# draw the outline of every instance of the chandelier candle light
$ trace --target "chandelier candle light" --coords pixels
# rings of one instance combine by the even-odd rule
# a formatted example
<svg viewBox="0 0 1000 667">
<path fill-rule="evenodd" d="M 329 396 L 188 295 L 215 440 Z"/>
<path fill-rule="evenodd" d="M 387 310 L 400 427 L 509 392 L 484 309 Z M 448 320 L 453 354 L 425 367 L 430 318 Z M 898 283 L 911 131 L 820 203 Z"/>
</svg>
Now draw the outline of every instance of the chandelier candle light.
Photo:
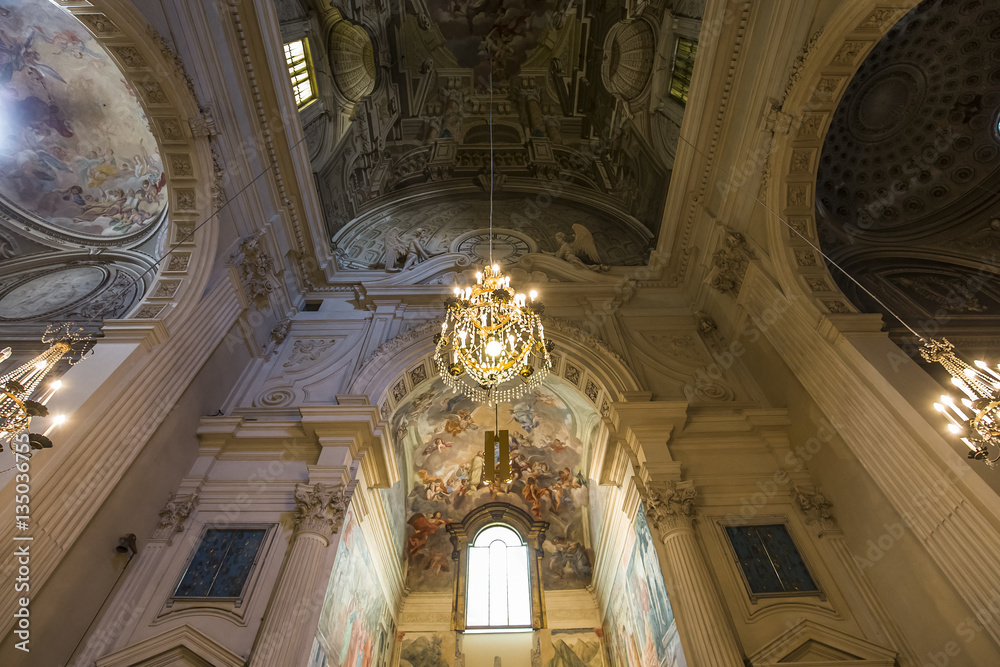
<svg viewBox="0 0 1000 667">
<path fill-rule="evenodd" d="M 551 343 L 544 339 L 544 329 L 539 316 L 543 309 L 534 290 L 526 295 L 511 290 L 509 277 L 502 274 L 499 265 L 495 264 L 476 274 L 476 286 L 455 289 L 455 295 L 447 301 L 447 312 L 437 342 L 434 358 L 441 376 L 449 387 L 483 403 L 510 402 L 537 386 L 551 369 Z"/>
<path fill-rule="evenodd" d="M 985 361 L 977 360 L 972 367 L 954 354 L 952 344 L 945 339 L 931 339 L 921 349 L 921 354 L 926 361 L 940 363 L 950 373 L 952 384 L 965 395 L 958 403 L 950 395 L 942 395 L 939 403 L 934 403 L 934 408 L 949 420 L 948 430 L 970 448 L 969 458 L 986 462 L 992 468 L 1000 461 L 1000 455 L 990 460 L 988 446 L 1000 446 L 1000 368 L 991 368 Z"/>
</svg>

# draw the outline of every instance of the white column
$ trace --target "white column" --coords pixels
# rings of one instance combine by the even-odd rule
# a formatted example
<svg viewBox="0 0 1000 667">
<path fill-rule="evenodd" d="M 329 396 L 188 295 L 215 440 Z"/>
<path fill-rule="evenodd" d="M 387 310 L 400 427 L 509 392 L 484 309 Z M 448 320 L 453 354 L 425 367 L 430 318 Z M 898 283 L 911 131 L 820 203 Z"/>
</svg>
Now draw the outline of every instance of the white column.
<svg viewBox="0 0 1000 667">
<path fill-rule="evenodd" d="M 744 660 L 728 616 L 723 608 L 693 528 L 695 489 L 690 481 L 647 485 L 647 507 L 649 518 L 658 530 L 665 552 L 664 575 L 670 602 L 674 609 L 679 634 L 684 654 L 690 667 L 744 667 Z"/>
<path fill-rule="evenodd" d="M 348 500 L 340 487 L 318 483 L 314 485 L 297 485 L 295 494 L 296 502 L 295 532 L 293 536 L 289 554 L 259 632 L 250 658 L 249 667 L 300 667 L 305 664 L 317 630 L 319 616 L 330 573 L 326 550 L 330 543 L 330 536 L 337 532 L 343 520 Z"/>
</svg>

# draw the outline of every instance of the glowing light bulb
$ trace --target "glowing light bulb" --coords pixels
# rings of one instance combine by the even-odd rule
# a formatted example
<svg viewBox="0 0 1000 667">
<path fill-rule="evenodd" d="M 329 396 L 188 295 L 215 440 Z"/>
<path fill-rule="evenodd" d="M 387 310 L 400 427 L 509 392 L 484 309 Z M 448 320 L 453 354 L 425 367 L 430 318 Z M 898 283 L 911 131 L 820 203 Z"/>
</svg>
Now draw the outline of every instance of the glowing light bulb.
<svg viewBox="0 0 1000 667">
<path fill-rule="evenodd" d="M 498 264 L 494 264 L 492 267 L 492 270 L 494 274 L 498 274 L 499 272 L 499 266 Z"/>
<path fill-rule="evenodd" d="M 951 433 L 957 434 L 961 432 L 961 430 L 957 425 L 953 424 L 948 424 L 948 428 Z"/>
<path fill-rule="evenodd" d="M 536 290 L 532 290 L 529 292 L 529 296 L 532 301 L 533 301 L 537 298 L 538 294 Z"/>
<path fill-rule="evenodd" d="M 495 357 L 499 356 L 503 348 L 502 344 L 496 340 L 490 340 L 487 344 L 485 348 L 486 353 L 491 357 Z"/>
<path fill-rule="evenodd" d="M 57 390 L 61 388 L 62 384 L 61 380 L 57 380 L 51 384 L 51 386 L 52 390 Z"/>
<path fill-rule="evenodd" d="M 41 370 L 45 369 L 47 365 L 45 361 L 40 361 L 35 364 L 35 369 L 37 370 Z"/>
</svg>

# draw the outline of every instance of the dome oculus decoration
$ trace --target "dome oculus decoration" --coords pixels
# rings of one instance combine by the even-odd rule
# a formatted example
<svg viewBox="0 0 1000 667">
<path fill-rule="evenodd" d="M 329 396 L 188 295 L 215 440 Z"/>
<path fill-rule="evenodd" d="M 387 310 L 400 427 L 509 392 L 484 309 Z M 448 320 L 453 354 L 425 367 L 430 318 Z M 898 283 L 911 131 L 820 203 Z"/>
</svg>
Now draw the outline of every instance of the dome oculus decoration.
<svg viewBox="0 0 1000 667">
<path fill-rule="evenodd" d="M 23 0 L 6 4 L 0 27 L 0 208 L 8 216 L 41 231 L 84 243 L 89 239 L 120 242 L 150 232 L 162 218 L 166 205 L 165 174 L 156 143 L 137 97 L 110 56 L 75 17 L 48 0 Z"/>
</svg>

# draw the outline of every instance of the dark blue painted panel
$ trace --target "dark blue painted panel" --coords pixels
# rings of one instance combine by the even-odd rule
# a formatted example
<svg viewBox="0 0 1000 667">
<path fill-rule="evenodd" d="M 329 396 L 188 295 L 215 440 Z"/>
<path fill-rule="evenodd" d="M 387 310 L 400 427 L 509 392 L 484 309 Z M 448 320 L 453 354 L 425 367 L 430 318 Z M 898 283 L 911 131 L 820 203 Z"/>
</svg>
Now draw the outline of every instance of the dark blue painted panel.
<svg viewBox="0 0 1000 667">
<path fill-rule="evenodd" d="M 790 536 L 786 526 L 777 524 L 754 526 L 727 526 L 726 530 L 752 594 L 759 595 L 801 592 L 819 592 Z"/>
<path fill-rule="evenodd" d="M 175 597 L 203 597 L 236 598 L 241 594 L 266 534 L 265 529 L 209 529 L 205 533 L 196 553 L 175 592 Z"/>
</svg>

